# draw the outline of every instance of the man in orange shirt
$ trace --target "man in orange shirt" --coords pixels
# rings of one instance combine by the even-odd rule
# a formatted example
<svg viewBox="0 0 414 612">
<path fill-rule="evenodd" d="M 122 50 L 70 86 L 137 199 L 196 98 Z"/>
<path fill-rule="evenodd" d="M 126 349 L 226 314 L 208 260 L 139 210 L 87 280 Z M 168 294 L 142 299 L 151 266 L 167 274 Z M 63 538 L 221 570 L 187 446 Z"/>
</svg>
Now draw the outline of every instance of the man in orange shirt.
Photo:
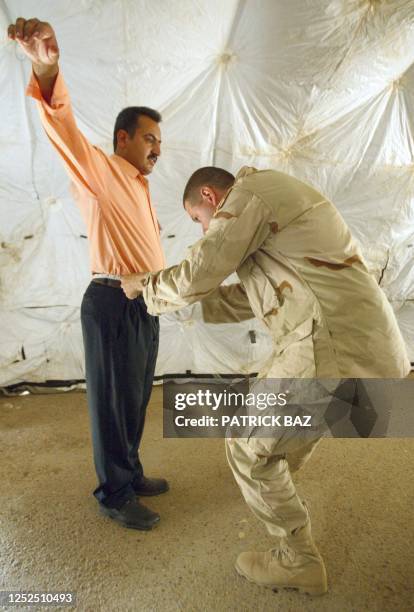
<svg viewBox="0 0 414 612">
<path fill-rule="evenodd" d="M 114 155 L 109 156 L 89 142 L 78 129 L 72 111 L 68 94 L 58 65 L 59 51 L 54 31 L 49 24 L 38 20 L 20 18 L 7 29 L 9 38 L 16 41 L 32 62 L 33 72 L 26 94 L 37 100 L 42 123 L 50 140 L 60 156 L 72 181 L 72 190 L 87 226 L 90 245 L 90 261 L 93 277 L 82 301 L 81 316 L 85 353 L 87 389 L 95 463 L 99 484 L 94 493 L 100 505 L 101 512 L 127 527 L 149 531 L 161 517 L 140 503 L 137 497 L 156 495 L 169 490 L 165 479 L 151 479 L 144 476 L 138 452 L 144 424 L 145 414 L 151 391 L 158 348 L 159 324 L 158 317 L 149 315 L 142 297 L 129 301 L 120 287 L 120 276 L 132 273 L 156 271 L 165 267 L 156 215 L 151 203 L 146 175 L 151 173 L 160 153 L 160 114 L 148 107 L 129 107 L 120 112 L 116 120 L 114 132 Z"/>
</svg>

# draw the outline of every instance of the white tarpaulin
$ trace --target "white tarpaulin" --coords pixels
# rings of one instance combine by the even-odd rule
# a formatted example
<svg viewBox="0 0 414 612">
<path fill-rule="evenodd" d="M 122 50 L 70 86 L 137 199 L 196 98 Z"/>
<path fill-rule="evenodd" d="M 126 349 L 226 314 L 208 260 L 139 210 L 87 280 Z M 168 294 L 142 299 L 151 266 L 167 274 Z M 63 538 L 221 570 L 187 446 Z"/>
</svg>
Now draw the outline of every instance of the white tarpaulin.
<svg viewBox="0 0 414 612">
<path fill-rule="evenodd" d="M 414 362 L 414 55 L 414 0 L 175 0 L 0 0 L 0 108 L 1 304 L 1 386 L 23 381 L 72 380 L 85 378 L 79 312 L 82 294 L 89 281 L 88 250 L 85 227 L 70 194 L 68 177 L 41 126 L 35 103 L 23 93 L 32 68 L 17 46 L 6 38 L 6 26 L 20 16 L 50 21 L 56 32 L 61 52 L 61 68 L 70 92 L 79 127 L 93 143 L 110 153 L 115 116 L 125 105 L 151 105 L 162 113 L 162 156 L 149 180 L 163 231 L 162 238 L 169 265 L 179 261 L 189 245 L 199 238 L 200 228 L 189 219 L 181 205 L 182 190 L 190 174 L 201 165 L 219 165 L 235 172 L 243 165 L 279 169 L 311 183 L 335 203 L 361 244 L 365 257 L 395 309 L 410 355 Z M 236 325 L 204 325 L 198 304 L 177 315 L 164 316 L 161 321 L 161 342 L 156 374 L 254 372 L 269 354 L 271 344 L 264 328 L 255 320 Z"/>
</svg>

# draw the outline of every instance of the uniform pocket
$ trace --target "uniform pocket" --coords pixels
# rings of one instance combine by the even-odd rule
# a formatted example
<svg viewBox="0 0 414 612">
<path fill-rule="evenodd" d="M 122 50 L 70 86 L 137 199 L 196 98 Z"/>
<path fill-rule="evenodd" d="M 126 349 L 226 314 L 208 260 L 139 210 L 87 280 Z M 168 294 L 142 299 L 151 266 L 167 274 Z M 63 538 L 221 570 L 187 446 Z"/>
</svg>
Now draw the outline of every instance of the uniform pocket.
<svg viewBox="0 0 414 612">
<path fill-rule="evenodd" d="M 316 377 L 316 368 L 313 335 L 314 322 L 313 318 L 309 318 L 299 325 L 290 333 L 275 341 L 275 349 L 273 361 L 270 369 L 267 373 L 267 377 L 272 378 L 282 378 L 286 377 L 299 378 L 312 378 Z"/>
</svg>

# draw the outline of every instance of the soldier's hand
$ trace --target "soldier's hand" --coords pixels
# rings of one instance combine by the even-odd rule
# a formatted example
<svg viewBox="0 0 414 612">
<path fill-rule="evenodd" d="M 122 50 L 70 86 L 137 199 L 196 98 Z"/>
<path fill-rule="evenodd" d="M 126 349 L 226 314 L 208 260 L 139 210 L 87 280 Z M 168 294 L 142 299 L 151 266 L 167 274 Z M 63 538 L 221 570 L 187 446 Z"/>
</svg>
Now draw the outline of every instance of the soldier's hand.
<svg viewBox="0 0 414 612">
<path fill-rule="evenodd" d="M 54 31 L 48 22 L 42 22 L 35 18 L 30 19 L 18 18 L 15 23 L 8 26 L 8 37 L 18 43 L 28 58 L 36 65 L 48 67 L 57 65 L 59 57 L 59 50 Z"/>
<path fill-rule="evenodd" d="M 144 287 L 143 283 L 148 273 L 136 273 L 128 275 L 121 276 L 121 285 L 124 292 L 127 298 L 132 299 L 136 298 L 142 292 Z"/>
</svg>

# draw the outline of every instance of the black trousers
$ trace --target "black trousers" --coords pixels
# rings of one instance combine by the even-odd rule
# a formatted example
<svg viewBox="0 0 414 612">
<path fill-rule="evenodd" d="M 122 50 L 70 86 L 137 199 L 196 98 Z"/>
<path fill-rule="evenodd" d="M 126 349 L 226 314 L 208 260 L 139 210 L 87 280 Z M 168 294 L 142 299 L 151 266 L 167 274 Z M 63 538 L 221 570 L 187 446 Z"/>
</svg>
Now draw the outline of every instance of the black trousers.
<svg viewBox="0 0 414 612">
<path fill-rule="evenodd" d="M 143 431 L 146 411 L 151 392 L 158 349 L 159 331 L 159 319 L 147 313 L 145 302 L 141 296 L 133 300 L 128 299 L 121 288 L 91 282 L 84 295 L 81 307 L 81 318 L 85 355 L 87 393 L 95 466 L 99 484 L 94 494 L 98 501 L 109 507 L 119 507 L 134 496 L 134 486 L 144 477 L 138 451 Z"/>
</svg>

